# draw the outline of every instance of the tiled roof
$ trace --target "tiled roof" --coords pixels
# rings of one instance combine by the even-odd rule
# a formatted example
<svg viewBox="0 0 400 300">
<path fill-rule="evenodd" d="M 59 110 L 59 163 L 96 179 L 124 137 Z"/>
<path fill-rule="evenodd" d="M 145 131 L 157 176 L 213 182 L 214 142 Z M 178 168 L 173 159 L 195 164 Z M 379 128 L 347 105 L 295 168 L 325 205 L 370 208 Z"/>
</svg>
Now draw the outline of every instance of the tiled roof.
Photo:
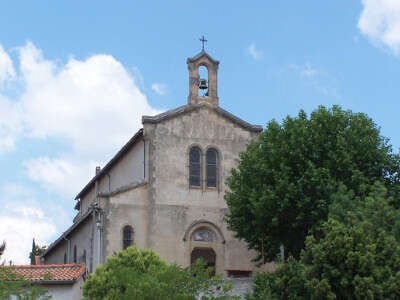
<svg viewBox="0 0 400 300">
<path fill-rule="evenodd" d="M 11 268 L 17 274 L 22 275 L 26 279 L 32 281 L 50 281 L 54 282 L 61 281 L 69 281 L 73 282 L 80 277 L 85 273 L 85 264 L 51 264 L 49 265 L 16 265 L 6 268 Z"/>
</svg>

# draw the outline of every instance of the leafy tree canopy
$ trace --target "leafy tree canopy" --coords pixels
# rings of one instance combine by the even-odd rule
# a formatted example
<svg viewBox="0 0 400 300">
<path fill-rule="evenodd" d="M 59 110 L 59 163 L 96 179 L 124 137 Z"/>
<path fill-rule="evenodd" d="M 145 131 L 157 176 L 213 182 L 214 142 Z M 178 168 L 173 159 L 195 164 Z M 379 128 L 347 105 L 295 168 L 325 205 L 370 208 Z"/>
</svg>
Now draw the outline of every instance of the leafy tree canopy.
<svg viewBox="0 0 400 300">
<path fill-rule="evenodd" d="M 217 278 L 210 278 L 210 270 L 206 270 L 203 263 L 199 262 L 191 269 L 183 269 L 176 265 L 171 265 L 162 260 L 156 253 L 150 250 L 143 250 L 139 251 L 136 247 L 132 246 L 107 259 L 106 263 L 102 266 L 98 266 L 94 274 L 90 275 L 83 288 L 84 299 L 92 300 L 101 299 L 113 300 L 111 299 L 161 300 L 165 299 L 172 300 L 195 300 L 197 295 L 201 295 L 203 300 L 210 299 L 234 299 L 227 296 L 228 287 L 223 285 L 221 280 Z M 223 286 L 218 296 L 216 293 L 216 286 Z"/>
<path fill-rule="evenodd" d="M 320 238 L 310 235 L 306 239 L 305 248 L 302 252 L 300 260 L 291 259 L 280 266 L 276 272 L 263 274 L 256 279 L 254 293 L 250 299 L 329 299 L 400 299 L 400 244 L 398 240 L 398 233 L 399 211 L 390 205 L 392 199 L 386 196 L 386 190 L 382 184 L 377 183 L 372 186 L 371 191 L 364 201 L 359 201 L 352 192 L 348 192 L 342 187 L 336 195 L 330 219 L 322 225 L 322 234 Z"/>
<path fill-rule="evenodd" d="M 230 190 L 225 195 L 230 212 L 227 216 L 228 226 L 236 233 L 237 237 L 245 240 L 250 248 L 258 251 L 260 260 L 272 260 L 276 258 L 280 246 L 284 245 L 285 253 L 298 258 L 304 246 L 305 239 L 310 230 L 317 231 L 321 229 L 322 223 L 328 219 L 329 208 L 333 200 L 332 196 L 342 185 L 356 196 L 362 197 L 368 194 L 372 185 L 376 181 L 383 182 L 391 199 L 400 199 L 400 162 L 399 155 L 393 153 L 387 139 L 381 136 L 379 128 L 367 115 L 343 110 L 336 105 L 329 109 L 321 106 L 308 117 L 304 111 L 300 111 L 297 117 L 286 117 L 282 124 L 272 121 L 268 123 L 266 128 L 255 142 L 251 143 L 241 155 L 238 167 L 234 169 L 227 181 Z M 400 206 L 394 200 L 393 205 Z"/>
</svg>

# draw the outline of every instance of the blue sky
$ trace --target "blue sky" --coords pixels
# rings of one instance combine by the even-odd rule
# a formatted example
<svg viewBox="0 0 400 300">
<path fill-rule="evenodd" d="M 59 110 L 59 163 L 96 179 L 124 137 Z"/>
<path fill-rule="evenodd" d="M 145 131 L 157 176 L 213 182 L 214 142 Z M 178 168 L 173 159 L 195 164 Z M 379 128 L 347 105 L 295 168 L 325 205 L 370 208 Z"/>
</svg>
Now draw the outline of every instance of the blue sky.
<svg viewBox="0 0 400 300">
<path fill-rule="evenodd" d="M 153 114 L 185 104 L 188 93 L 188 77 L 186 58 L 197 54 L 201 49 L 200 37 L 204 34 L 208 40 L 205 51 L 220 61 L 219 76 L 219 105 L 249 122 L 265 126 L 270 119 L 282 120 L 286 115 L 296 115 L 300 109 L 310 112 L 320 104 L 328 106 L 339 103 L 343 108 L 366 113 L 373 118 L 397 151 L 400 146 L 400 135 L 397 131 L 400 87 L 400 0 L 308 1 L 205 1 L 29 1 L 8 1 L 0 4 L 0 206 L 0 239 L 6 239 L 9 247 L 4 257 L 17 263 L 26 263 L 33 236 L 42 244 L 51 242 L 71 224 L 74 213 L 74 197 L 93 174 L 96 165 L 104 165 L 112 156 L 140 127 L 140 117 L 144 114 Z"/>
</svg>

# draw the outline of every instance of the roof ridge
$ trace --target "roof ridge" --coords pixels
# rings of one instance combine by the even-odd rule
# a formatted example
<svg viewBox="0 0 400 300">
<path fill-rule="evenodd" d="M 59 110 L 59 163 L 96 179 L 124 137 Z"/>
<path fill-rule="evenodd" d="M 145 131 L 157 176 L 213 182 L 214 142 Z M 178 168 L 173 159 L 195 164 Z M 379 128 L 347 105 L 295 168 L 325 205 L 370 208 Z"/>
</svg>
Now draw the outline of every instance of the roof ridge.
<svg viewBox="0 0 400 300">
<path fill-rule="evenodd" d="M 64 268 L 77 267 L 81 267 L 86 265 L 84 264 L 44 264 L 40 265 L 19 265 L 3 266 L 5 267 L 24 268 L 30 269 L 30 268 L 34 269 L 35 268 L 39 269 L 42 268 Z"/>
<path fill-rule="evenodd" d="M 8 268 L 17 274 L 22 275 L 25 279 L 36 282 L 40 281 L 53 282 L 73 282 L 85 274 L 86 268 L 85 264 L 52 264 L 48 265 L 24 265 L 8 266 L 4 266 L 4 268 Z M 50 274 L 51 278 L 46 280 L 46 274 Z"/>
<path fill-rule="evenodd" d="M 259 125 L 254 125 L 245 121 L 239 117 L 220 107 L 211 104 L 206 102 L 201 102 L 197 104 L 189 104 L 181 106 L 175 109 L 172 109 L 154 116 L 142 116 L 142 123 L 157 123 L 162 121 L 173 117 L 181 113 L 188 112 L 195 110 L 199 108 L 206 107 L 215 111 L 226 118 L 247 129 L 254 132 L 261 132 L 263 128 Z"/>
</svg>

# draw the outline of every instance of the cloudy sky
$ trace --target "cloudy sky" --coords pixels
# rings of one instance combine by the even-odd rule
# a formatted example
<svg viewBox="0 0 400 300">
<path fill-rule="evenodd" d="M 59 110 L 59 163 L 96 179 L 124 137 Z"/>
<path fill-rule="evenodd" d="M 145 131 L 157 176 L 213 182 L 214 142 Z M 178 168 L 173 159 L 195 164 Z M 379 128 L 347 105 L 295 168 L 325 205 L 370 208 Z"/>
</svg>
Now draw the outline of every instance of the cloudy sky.
<svg viewBox="0 0 400 300">
<path fill-rule="evenodd" d="M 204 1 L 65 1 L 61 4 L 53 1 L 9 1 L 0 5 L 0 240 L 6 239 L 8 248 L 3 258 L 19 263 L 27 263 L 32 237 L 40 244 L 48 244 L 69 227 L 76 212 L 74 197 L 93 175 L 96 164 L 103 166 L 141 126 L 141 115 L 151 115 L 186 104 L 188 92 L 187 58 L 201 51 L 200 37 L 204 34 L 208 40 L 206 50 L 216 59 L 220 60 L 219 79 L 219 94 L 221 106 L 251 123 L 265 125 L 268 120 L 294 115 L 302 108 L 309 112 L 321 105 L 339 104 L 344 108 L 370 115 L 393 144 L 395 151 L 400 147 L 399 120 L 400 100 L 400 0 L 280 1 Z"/>
</svg>

